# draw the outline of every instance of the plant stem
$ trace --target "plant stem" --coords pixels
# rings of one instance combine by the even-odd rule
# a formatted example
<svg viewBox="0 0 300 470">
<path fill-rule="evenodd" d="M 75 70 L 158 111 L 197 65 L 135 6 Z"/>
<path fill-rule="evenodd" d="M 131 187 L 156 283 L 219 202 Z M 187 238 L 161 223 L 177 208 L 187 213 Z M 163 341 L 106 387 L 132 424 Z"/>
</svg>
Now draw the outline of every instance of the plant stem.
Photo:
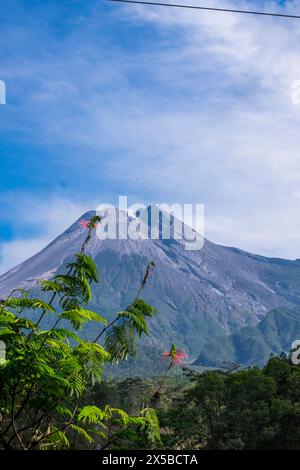
<svg viewBox="0 0 300 470">
<path fill-rule="evenodd" d="M 172 367 L 174 363 L 173 362 L 173 358 L 171 362 L 169 365 L 166 369 L 159 387 L 156 392 L 157 393 L 159 394 L 164 384 L 167 374 Z"/>
<path fill-rule="evenodd" d="M 138 300 L 143 289 L 147 282 L 150 272 L 151 266 L 153 266 L 153 265 L 150 261 L 147 265 L 143 278 L 141 282 L 135 298 L 126 309 L 127 312 L 131 306 Z M 119 318 L 118 314 L 115 319 L 102 329 L 98 335 L 93 341 L 93 343 L 96 343 L 106 331 L 116 323 Z"/>
</svg>

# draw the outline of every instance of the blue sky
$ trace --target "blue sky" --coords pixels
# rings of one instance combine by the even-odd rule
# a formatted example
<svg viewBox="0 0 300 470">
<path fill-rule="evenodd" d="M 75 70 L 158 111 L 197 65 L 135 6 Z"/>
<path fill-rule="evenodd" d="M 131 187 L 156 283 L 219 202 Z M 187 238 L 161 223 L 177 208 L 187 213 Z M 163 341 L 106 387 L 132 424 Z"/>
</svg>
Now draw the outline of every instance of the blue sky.
<svg viewBox="0 0 300 470">
<path fill-rule="evenodd" d="M 110 3 L 103 0 L 46 0 L 42 1 L 1 0 L 0 77 L 7 85 L 7 104 L 0 106 L 1 171 L 0 176 L 0 273 L 43 247 L 86 210 L 105 202 L 117 203 L 118 194 L 127 194 L 130 202 L 154 203 L 159 202 L 204 203 L 206 208 L 206 236 L 216 242 L 271 256 L 300 257 L 300 164 L 299 145 L 300 107 L 291 102 L 291 84 L 300 78 L 299 21 L 167 9 Z M 299 2 L 191 0 L 185 3 L 300 13 Z"/>
</svg>

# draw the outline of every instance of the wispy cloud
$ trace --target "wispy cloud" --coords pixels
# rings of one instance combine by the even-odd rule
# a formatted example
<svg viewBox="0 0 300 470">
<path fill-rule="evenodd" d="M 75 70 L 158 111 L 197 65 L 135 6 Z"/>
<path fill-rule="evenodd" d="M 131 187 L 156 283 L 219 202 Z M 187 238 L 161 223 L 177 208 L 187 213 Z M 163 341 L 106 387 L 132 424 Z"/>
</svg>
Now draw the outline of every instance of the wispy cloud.
<svg viewBox="0 0 300 470">
<path fill-rule="evenodd" d="M 72 224 L 78 218 L 91 207 L 89 203 L 75 203 L 58 197 L 41 200 L 30 195 L 22 192 L 22 194 L 10 194 L 0 197 L 0 216 L 1 222 L 9 223 L 12 229 L 14 235 L 13 239 L 0 244 L 0 274 L 5 272 L 12 267 L 18 264 L 39 251 L 52 241 Z M 5 211 L 8 206 L 12 209 L 10 212 Z"/>
</svg>

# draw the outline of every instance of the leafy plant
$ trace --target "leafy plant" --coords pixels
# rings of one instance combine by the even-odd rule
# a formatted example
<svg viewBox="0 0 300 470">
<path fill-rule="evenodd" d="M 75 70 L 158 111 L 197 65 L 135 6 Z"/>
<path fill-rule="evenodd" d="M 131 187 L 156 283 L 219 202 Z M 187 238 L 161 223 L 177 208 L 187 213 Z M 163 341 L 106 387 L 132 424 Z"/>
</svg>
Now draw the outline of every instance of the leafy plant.
<svg viewBox="0 0 300 470">
<path fill-rule="evenodd" d="M 85 391 L 89 385 L 101 381 L 103 369 L 108 362 L 120 360 L 136 354 L 136 336 L 149 333 L 146 320 L 154 315 L 154 309 L 138 298 L 148 279 L 153 263 L 148 264 L 136 298 L 126 310 L 118 313 L 113 321 L 109 323 L 102 315 L 87 308 L 92 296 L 91 284 L 99 281 L 97 269 L 93 261 L 85 252 L 88 243 L 92 236 L 92 232 L 101 219 L 95 215 L 85 226 L 88 231 L 80 251 L 66 267 L 67 271 L 41 283 L 41 289 L 51 295 L 48 302 L 35 298 L 31 298 L 28 291 L 16 290 L 4 300 L 0 301 L 0 337 L 6 344 L 6 360 L 0 364 L 0 445 L 4 449 L 48 449 L 67 448 L 75 441 L 87 446 L 93 444 L 95 448 L 103 449 L 117 442 L 120 437 L 126 434 L 133 436 L 132 431 L 137 430 L 153 441 L 159 441 L 159 427 L 155 411 L 148 408 L 141 410 L 138 416 L 130 416 L 123 410 L 106 406 L 102 409 L 95 404 L 84 403 Z M 78 335 L 78 331 L 88 322 L 94 322 L 102 326 L 94 341 L 85 341 Z M 47 314 L 53 316 L 53 325 L 47 329 L 42 329 L 44 318 Z M 36 320 L 28 320 L 28 311 L 32 319 L 38 313 Z M 18 291 L 19 297 L 12 297 Z M 26 316 L 21 315 L 25 309 Z M 98 342 L 103 339 L 102 345 Z"/>
</svg>

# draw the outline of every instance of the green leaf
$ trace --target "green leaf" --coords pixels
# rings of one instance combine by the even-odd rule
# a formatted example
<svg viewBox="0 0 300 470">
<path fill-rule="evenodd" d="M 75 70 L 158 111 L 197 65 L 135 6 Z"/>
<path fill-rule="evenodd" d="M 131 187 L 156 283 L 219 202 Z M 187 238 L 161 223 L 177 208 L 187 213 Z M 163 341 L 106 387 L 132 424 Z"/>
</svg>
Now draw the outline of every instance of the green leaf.
<svg viewBox="0 0 300 470">
<path fill-rule="evenodd" d="M 84 343 L 84 340 L 83 340 L 75 333 L 67 329 L 61 328 L 56 328 L 52 330 L 47 330 L 38 332 L 37 335 L 44 336 L 46 336 L 51 339 L 54 338 L 63 340 L 65 339 L 69 339 L 69 338 L 73 339 L 78 343 Z"/>
<path fill-rule="evenodd" d="M 83 275 L 91 282 L 94 281 L 94 282 L 98 282 L 98 277 L 97 268 L 93 260 L 88 256 L 82 253 L 79 253 L 75 255 L 76 257 L 76 261 L 67 265 L 67 269 L 68 268 L 74 269 L 75 273 Z"/>
<path fill-rule="evenodd" d="M 46 449 L 48 448 L 47 443 L 52 447 L 56 448 L 65 447 L 69 448 L 70 447 L 70 443 L 65 433 L 65 432 L 57 430 L 56 432 L 55 428 L 50 428 L 51 435 L 45 437 L 41 443 L 41 447 Z"/>
<path fill-rule="evenodd" d="M 140 412 L 141 416 L 144 417 L 145 421 L 143 428 L 147 430 L 146 431 L 150 440 L 154 442 L 161 442 L 161 439 L 159 422 L 156 411 L 152 408 L 147 407 Z"/>
<path fill-rule="evenodd" d="M 14 322 L 18 319 L 17 318 L 13 313 L 7 311 L 3 311 L 1 315 L 0 313 L 0 323 L 16 323 Z"/>
<path fill-rule="evenodd" d="M 110 354 L 112 361 L 116 361 L 125 359 L 129 355 L 133 357 L 136 355 L 137 350 L 135 340 L 135 330 L 132 324 L 128 321 L 124 321 L 123 325 L 118 325 L 111 328 L 108 333 L 105 339 L 105 344 L 107 349 Z"/>
<path fill-rule="evenodd" d="M 99 423 L 105 419 L 106 417 L 106 413 L 102 410 L 96 406 L 84 406 L 86 407 L 82 408 L 78 416 L 79 421 L 81 421 L 84 423 L 89 422 L 90 424 L 93 423 Z"/>
<path fill-rule="evenodd" d="M 90 310 L 88 310 L 81 308 L 75 308 L 77 309 L 68 310 L 61 313 L 60 317 L 70 321 L 75 329 L 79 329 L 83 324 L 89 321 L 101 322 L 105 324 L 107 324 L 107 320 L 105 318 L 98 314 Z"/>
<path fill-rule="evenodd" d="M 122 423 L 123 425 L 127 425 L 129 421 L 129 415 L 124 410 L 116 408 L 112 408 L 108 407 L 111 413 L 116 415 L 121 418 Z"/>
<path fill-rule="evenodd" d="M 15 331 L 14 331 L 7 327 L 0 327 L 0 336 L 8 335 L 12 335 L 16 334 Z"/>
<path fill-rule="evenodd" d="M 56 409 L 56 411 L 61 415 L 63 415 L 67 416 L 71 418 L 72 417 L 72 413 L 71 410 L 70 410 L 66 407 L 62 406 L 58 406 Z"/>
<path fill-rule="evenodd" d="M 156 309 L 155 309 L 150 305 L 145 302 L 141 299 L 136 299 L 127 310 L 135 312 L 136 310 L 138 311 L 145 316 L 152 317 L 153 317 L 158 313 Z"/>
<path fill-rule="evenodd" d="M 15 308 L 19 307 L 29 309 L 35 310 L 38 309 L 44 310 L 52 313 L 54 312 L 54 308 L 52 306 L 41 300 L 36 298 L 11 298 L 5 301 L 5 303 L 6 307 Z"/>
<path fill-rule="evenodd" d="M 48 280 L 44 280 L 40 282 L 41 286 L 41 287 L 44 292 L 51 291 L 53 291 L 57 293 L 61 292 L 62 288 L 62 286 L 58 283 L 54 281 Z"/>
<path fill-rule="evenodd" d="M 134 312 L 128 311 L 122 311 L 118 313 L 118 317 L 121 318 L 127 318 L 130 322 L 140 337 L 143 333 L 149 336 L 149 332 L 147 324 L 145 319 L 143 315 L 138 311 Z"/>
<path fill-rule="evenodd" d="M 94 442 L 94 441 L 93 437 L 89 434 L 87 433 L 85 429 L 77 425 L 71 423 L 70 428 L 82 437 L 87 441 L 90 443 Z"/>
</svg>

